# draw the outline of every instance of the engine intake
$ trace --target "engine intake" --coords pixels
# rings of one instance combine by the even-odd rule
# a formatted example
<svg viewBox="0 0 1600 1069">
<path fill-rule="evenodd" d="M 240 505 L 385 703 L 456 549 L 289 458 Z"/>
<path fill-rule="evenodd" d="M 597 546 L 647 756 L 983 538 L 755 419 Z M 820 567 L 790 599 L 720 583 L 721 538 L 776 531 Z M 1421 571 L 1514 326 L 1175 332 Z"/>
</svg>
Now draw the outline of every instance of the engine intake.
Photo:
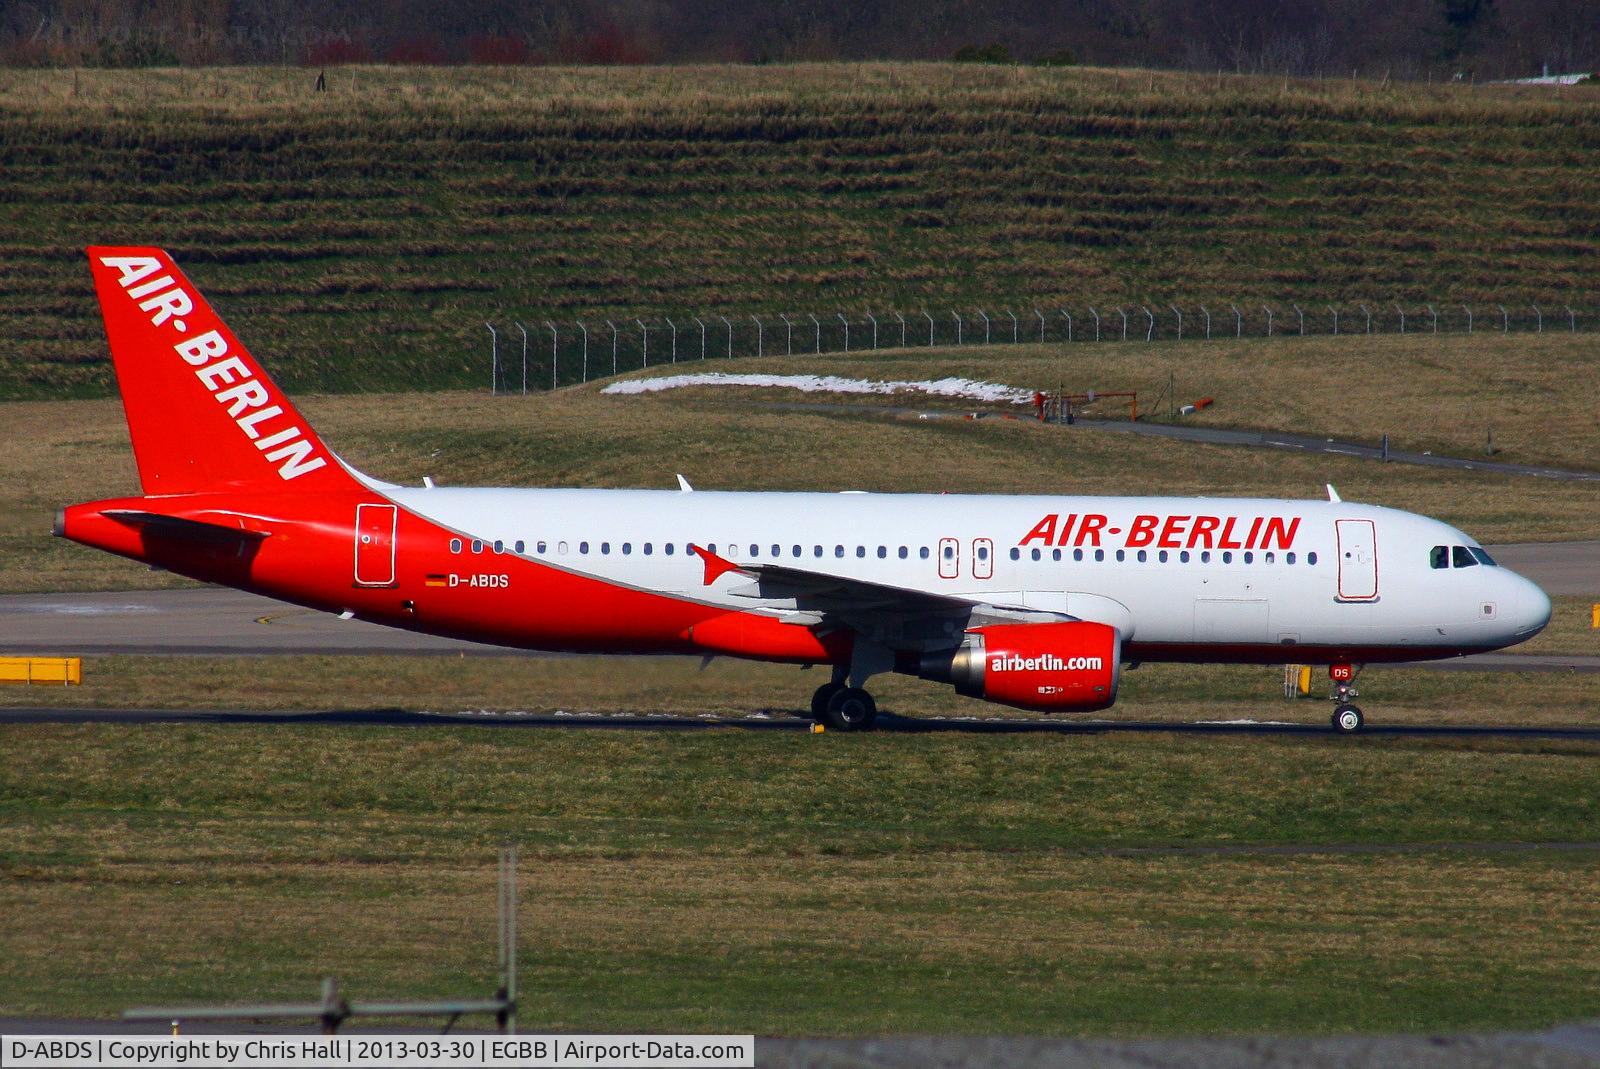
<svg viewBox="0 0 1600 1069">
<path fill-rule="evenodd" d="M 961 645 L 954 650 L 923 655 L 914 673 L 921 677 L 950 683 L 963 695 L 1030 710 L 1051 711 L 1095 711 L 1114 704 L 1120 673 L 1120 631 L 1103 623 L 1077 621 L 1060 623 L 996 625 L 968 630 Z"/>
</svg>

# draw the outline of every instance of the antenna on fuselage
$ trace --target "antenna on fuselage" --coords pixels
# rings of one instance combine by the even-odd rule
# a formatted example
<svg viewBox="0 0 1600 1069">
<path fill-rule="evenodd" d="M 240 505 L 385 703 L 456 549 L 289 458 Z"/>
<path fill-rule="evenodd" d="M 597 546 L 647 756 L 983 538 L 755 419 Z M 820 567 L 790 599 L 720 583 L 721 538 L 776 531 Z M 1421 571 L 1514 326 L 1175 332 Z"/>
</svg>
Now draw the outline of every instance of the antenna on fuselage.
<svg viewBox="0 0 1600 1069">
<path fill-rule="evenodd" d="M 682 474 L 677 474 L 676 476 L 680 491 L 685 492 L 692 492 L 693 488 Z"/>
<path fill-rule="evenodd" d="M 1331 483 L 1325 484 L 1329 502 L 1334 503 L 1341 503 L 1342 499 Z"/>
</svg>

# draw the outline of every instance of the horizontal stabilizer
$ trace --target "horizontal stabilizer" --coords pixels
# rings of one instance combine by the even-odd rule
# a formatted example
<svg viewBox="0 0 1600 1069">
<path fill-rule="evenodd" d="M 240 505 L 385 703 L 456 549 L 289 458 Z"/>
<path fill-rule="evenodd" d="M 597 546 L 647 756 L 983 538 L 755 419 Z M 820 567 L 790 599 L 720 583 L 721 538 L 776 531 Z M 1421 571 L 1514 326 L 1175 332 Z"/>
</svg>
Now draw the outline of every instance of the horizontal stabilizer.
<svg viewBox="0 0 1600 1069">
<path fill-rule="evenodd" d="M 146 529 L 169 538 L 210 545 L 257 543 L 270 536 L 270 532 L 264 532 L 138 510 L 107 510 L 103 515 L 126 525 Z"/>
</svg>

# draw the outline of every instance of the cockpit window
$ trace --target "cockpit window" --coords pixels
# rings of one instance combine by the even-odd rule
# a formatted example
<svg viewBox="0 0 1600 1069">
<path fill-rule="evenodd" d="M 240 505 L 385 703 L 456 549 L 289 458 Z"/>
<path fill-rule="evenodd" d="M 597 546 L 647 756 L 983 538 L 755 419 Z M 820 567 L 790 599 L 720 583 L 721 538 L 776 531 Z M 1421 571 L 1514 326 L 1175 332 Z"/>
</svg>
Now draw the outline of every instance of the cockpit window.
<svg viewBox="0 0 1600 1069">
<path fill-rule="evenodd" d="M 1467 548 L 1476 560 L 1481 564 L 1488 566 L 1497 566 L 1495 561 L 1492 558 L 1483 548 L 1476 546 L 1472 546 Z"/>
<path fill-rule="evenodd" d="M 1462 546 L 1453 546 L 1452 551 L 1452 565 L 1456 568 L 1462 568 L 1476 566 L 1478 562 L 1467 548 Z"/>
<path fill-rule="evenodd" d="M 1449 554 L 1448 547 L 1442 546 L 1434 546 L 1430 552 L 1430 566 L 1434 569 L 1444 569 L 1449 567 Z"/>
</svg>

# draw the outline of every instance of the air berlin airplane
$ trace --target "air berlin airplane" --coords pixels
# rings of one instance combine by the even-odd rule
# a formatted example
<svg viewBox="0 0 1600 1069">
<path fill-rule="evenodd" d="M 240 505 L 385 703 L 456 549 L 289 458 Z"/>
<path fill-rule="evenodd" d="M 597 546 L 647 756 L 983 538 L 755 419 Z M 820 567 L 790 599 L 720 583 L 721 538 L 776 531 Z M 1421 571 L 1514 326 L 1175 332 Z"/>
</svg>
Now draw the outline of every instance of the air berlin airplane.
<svg viewBox="0 0 1600 1069">
<path fill-rule="evenodd" d="M 1362 726 L 1351 683 L 1360 663 L 1452 657 L 1521 643 L 1547 624 L 1551 602 L 1535 584 L 1497 565 L 1474 539 L 1439 521 L 1391 509 L 1330 500 L 695 492 L 681 477 L 678 491 L 402 487 L 362 475 L 331 452 L 161 249 L 96 247 L 88 250 L 144 495 L 72 505 L 57 517 L 56 534 L 188 576 L 390 626 L 518 648 L 590 652 L 721 655 L 832 668 L 812 699 L 812 714 L 836 730 L 870 729 L 877 709 L 864 684 L 890 670 L 951 684 L 963 695 L 1044 712 L 1100 710 L 1115 702 L 1121 665 L 1141 661 L 1329 664 L 1339 732 Z"/>
</svg>

